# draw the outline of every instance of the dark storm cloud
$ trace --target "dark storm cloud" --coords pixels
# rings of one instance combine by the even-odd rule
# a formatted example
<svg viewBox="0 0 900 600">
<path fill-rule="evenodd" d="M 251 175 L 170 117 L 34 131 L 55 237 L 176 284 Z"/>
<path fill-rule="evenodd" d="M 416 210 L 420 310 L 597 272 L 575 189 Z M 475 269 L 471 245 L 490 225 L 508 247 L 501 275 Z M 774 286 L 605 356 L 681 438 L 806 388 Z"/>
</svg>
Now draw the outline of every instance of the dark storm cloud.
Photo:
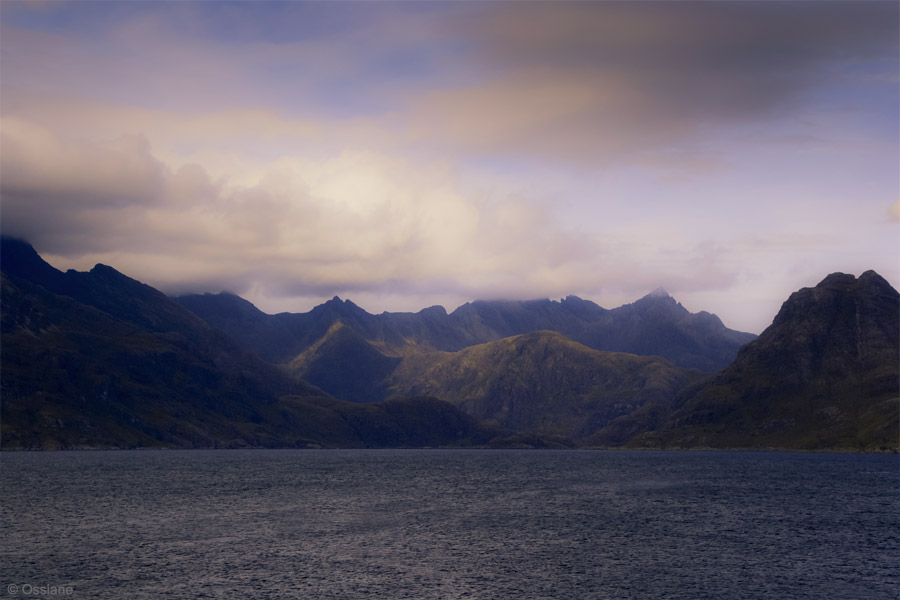
<svg viewBox="0 0 900 600">
<path fill-rule="evenodd" d="M 803 116 L 795 101 L 834 83 L 864 90 L 873 75 L 896 72 L 898 45 L 898 4 L 891 2 L 833 3 L 793 2 L 602 2 L 594 3 L 538 3 L 490 5 L 482 14 L 464 16 L 458 25 L 474 46 L 469 57 L 485 75 L 471 86 L 432 90 L 416 103 L 424 119 L 459 146 L 490 151 L 527 151 L 590 160 L 627 157 L 629 152 L 655 151 L 655 145 L 687 142 L 703 128 L 752 122 L 766 118 Z"/>
</svg>

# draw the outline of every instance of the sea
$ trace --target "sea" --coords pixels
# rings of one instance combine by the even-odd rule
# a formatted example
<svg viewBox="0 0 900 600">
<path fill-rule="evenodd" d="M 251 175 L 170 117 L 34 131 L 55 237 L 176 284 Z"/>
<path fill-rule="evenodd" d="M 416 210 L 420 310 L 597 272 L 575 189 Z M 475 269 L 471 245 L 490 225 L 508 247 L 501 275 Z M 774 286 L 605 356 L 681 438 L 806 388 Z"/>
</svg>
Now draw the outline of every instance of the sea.
<svg viewBox="0 0 900 600">
<path fill-rule="evenodd" d="M 0 597 L 113 599 L 212 598 L 309 599 L 796 599 L 897 600 L 900 595 L 900 456 L 825 453 L 538 450 L 295 450 L 0 452 Z"/>
</svg>

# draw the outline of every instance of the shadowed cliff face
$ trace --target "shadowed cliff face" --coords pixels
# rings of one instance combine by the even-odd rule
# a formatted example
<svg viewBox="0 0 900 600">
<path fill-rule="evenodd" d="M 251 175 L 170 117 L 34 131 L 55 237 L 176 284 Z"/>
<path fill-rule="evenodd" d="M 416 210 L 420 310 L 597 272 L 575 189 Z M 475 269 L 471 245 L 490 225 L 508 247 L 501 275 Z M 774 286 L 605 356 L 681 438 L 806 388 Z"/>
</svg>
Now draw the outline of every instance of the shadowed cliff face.
<svg viewBox="0 0 900 600">
<path fill-rule="evenodd" d="M 353 402 L 375 402 L 386 399 L 388 395 L 387 389 L 389 376 L 401 361 L 399 357 L 387 356 L 381 353 L 353 329 L 338 321 L 329 330 L 323 338 L 289 363 L 287 369 L 313 384 L 327 390 L 336 397 Z"/>
<path fill-rule="evenodd" d="M 685 393 L 675 402 L 678 407 L 660 430 L 636 439 L 635 444 L 678 446 L 724 446 L 875 449 L 894 448 L 898 445 L 898 398 L 900 394 L 900 302 L 897 291 L 872 270 L 858 277 L 837 273 L 830 275 L 814 288 L 803 288 L 789 297 L 770 326 L 755 341 L 742 348 L 733 364 L 699 388 Z"/>
<path fill-rule="evenodd" d="M 851 385 L 856 388 L 853 397 L 864 398 L 885 394 L 897 393 L 897 372 L 900 332 L 898 317 L 900 310 L 897 291 L 875 272 L 869 270 L 858 278 L 838 273 L 830 275 L 814 288 L 805 288 L 793 294 L 784 304 L 772 324 L 755 343 L 745 348 L 728 374 L 744 370 L 748 376 L 757 368 L 778 379 L 779 390 L 783 393 L 808 390 L 816 392 L 819 397 L 828 396 L 828 389 L 837 385 Z"/>
<path fill-rule="evenodd" d="M 265 411 L 283 395 L 326 396 L 324 392 L 288 376 L 243 349 L 160 292 L 100 264 L 88 273 L 59 272 L 43 261 L 27 244 L 4 239 L 2 246 L 2 324 L 3 447 L 45 448 L 163 446 L 196 447 L 249 443 L 239 424 L 261 423 Z"/>
</svg>

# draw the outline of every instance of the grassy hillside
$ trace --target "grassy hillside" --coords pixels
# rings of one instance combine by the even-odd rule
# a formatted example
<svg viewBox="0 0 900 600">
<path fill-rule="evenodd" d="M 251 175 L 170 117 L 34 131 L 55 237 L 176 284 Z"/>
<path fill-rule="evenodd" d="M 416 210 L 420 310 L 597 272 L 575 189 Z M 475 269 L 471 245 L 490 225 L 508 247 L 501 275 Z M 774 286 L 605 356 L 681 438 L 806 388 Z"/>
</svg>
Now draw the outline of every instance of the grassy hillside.
<svg viewBox="0 0 900 600">
<path fill-rule="evenodd" d="M 392 375 L 390 391 L 398 395 L 433 395 L 444 399 L 474 416 L 516 431 L 533 431 L 544 435 L 583 439 L 599 431 L 615 418 L 628 414 L 645 405 L 667 405 L 678 389 L 702 376 L 697 372 L 675 367 L 663 359 L 592 350 L 557 333 L 542 331 L 476 346 L 454 353 L 433 352 L 404 358 Z"/>
</svg>

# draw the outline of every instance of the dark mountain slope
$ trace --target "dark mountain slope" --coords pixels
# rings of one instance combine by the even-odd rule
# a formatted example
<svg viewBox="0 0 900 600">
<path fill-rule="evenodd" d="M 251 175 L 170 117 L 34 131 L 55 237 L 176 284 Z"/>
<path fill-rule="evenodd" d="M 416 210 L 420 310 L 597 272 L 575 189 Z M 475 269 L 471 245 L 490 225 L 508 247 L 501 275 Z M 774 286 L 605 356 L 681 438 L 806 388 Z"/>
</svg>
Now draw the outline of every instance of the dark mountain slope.
<svg viewBox="0 0 900 600">
<path fill-rule="evenodd" d="M 251 303 L 235 295 L 223 293 L 214 295 L 210 294 L 187 296 L 175 299 L 179 303 L 195 314 L 199 315 L 208 325 L 227 333 L 233 339 L 240 341 L 241 345 L 271 363 L 275 357 L 291 352 L 299 343 L 294 337 L 290 329 L 283 326 L 278 315 L 269 315 L 259 310 Z"/>
<path fill-rule="evenodd" d="M 149 331 L 162 332 L 181 330 L 209 335 L 212 331 L 201 319 L 152 287 L 130 278 L 107 266 L 98 263 L 90 272 L 69 271 L 64 274 L 44 261 L 28 243 L 3 237 L 0 249 L 0 269 L 14 279 L 23 280 L 42 287 L 51 293 L 65 296 L 117 318 Z M 227 338 L 216 332 L 223 340 Z"/>
<path fill-rule="evenodd" d="M 387 398 L 387 379 L 400 362 L 401 358 L 387 356 L 381 353 L 352 328 L 343 325 L 342 321 L 337 321 L 322 338 L 288 364 L 288 369 L 313 384 L 327 390 L 336 397 L 353 402 L 376 402 Z"/>
<path fill-rule="evenodd" d="M 895 290 L 873 270 L 858 277 L 837 273 L 827 276 L 817 287 L 798 290 L 783 305 L 771 326 L 755 341 L 743 347 L 734 363 L 702 386 L 684 393 L 677 402 L 678 408 L 658 431 L 638 437 L 632 445 L 699 447 L 773 447 L 819 449 L 885 449 L 898 447 L 898 418 L 900 414 L 900 298 Z"/>
<path fill-rule="evenodd" d="M 0 380 L 2 387 L 2 443 L 4 447 L 116 447 L 166 445 L 188 447 L 227 444 L 241 437 L 232 422 L 260 422 L 260 407 L 274 403 L 284 394 L 324 396 L 323 392 L 256 358 L 164 295 L 109 268 L 98 266 L 89 273 L 60 273 L 42 261 L 31 248 L 17 241 L 2 241 L 2 284 Z M 28 279 L 35 272 L 38 283 Z"/>
<path fill-rule="evenodd" d="M 431 398 L 399 399 L 370 406 L 331 399 L 322 391 L 259 359 L 158 291 L 99 264 L 90 273 L 61 272 L 44 262 L 28 244 L 3 238 L 0 244 L 0 302 L 0 390 L 2 394 L 0 443 L 6 449 L 174 447 L 379 447 L 484 444 L 502 433 L 497 428 L 485 428 L 451 405 Z"/>
<path fill-rule="evenodd" d="M 530 431 L 549 436 L 582 439 L 600 430 L 617 417 L 630 413 L 644 405 L 667 406 L 676 391 L 702 376 L 697 372 L 676 367 L 661 358 L 595 351 L 554 332 L 541 331 L 472 347 L 455 353 L 438 352 L 405 357 L 392 376 L 391 391 L 399 395 L 436 395 L 480 419 L 487 419 L 514 431 Z"/>
</svg>

